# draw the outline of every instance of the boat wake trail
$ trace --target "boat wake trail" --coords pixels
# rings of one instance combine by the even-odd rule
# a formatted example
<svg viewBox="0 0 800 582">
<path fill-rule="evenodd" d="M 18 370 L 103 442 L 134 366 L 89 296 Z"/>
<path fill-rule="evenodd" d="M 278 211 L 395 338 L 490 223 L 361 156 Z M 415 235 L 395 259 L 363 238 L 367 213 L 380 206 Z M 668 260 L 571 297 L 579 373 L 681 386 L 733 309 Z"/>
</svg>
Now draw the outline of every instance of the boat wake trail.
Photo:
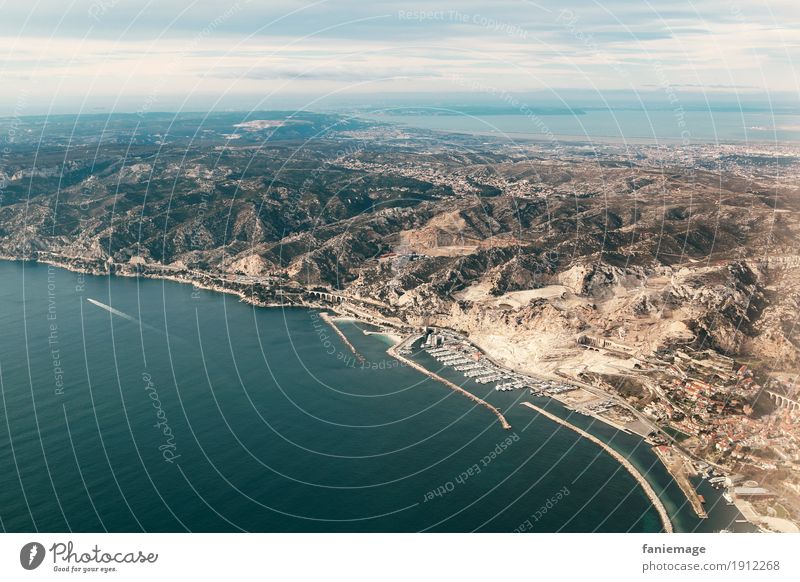
<svg viewBox="0 0 800 582">
<path fill-rule="evenodd" d="M 98 307 L 124 319 L 137 323 L 140 322 L 135 318 L 110 306 L 90 298 L 86 298 L 88 302 Z"/>
</svg>

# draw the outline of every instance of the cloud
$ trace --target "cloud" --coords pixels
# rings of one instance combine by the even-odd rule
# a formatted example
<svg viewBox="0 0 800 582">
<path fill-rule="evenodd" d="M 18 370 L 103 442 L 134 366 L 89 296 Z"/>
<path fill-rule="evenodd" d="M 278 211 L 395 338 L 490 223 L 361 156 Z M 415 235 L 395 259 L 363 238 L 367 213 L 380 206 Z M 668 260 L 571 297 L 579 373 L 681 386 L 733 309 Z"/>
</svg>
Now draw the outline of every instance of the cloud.
<svg viewBox="0 0 800 582">
<path fill-rule="evenodd" d="M 684 83 L 685 84 L 676 84 L 672 85 L 673 88 L 684 89 L 722 89 L 731 90 L 729 89 L 738 90 L 740 89 L 745 90 L 756 90 L 761 89 L 754 85 L 717 84 Z M 658 87 L 658 85 L 649 83 L 642 85 L 646 87 Z"/>
<path fill-rule="evenodd" d="M 6 104 L 22 93 L 45 100 L 70 98 L 80 103 L 86 95 L 132 99 L 155 94 L 245 95 L 289 91 L 320 95 L 330 91 L 397 91 L 444 94 L 474 83 L 507 91 L 646 89 L 663 85 L 665 77 L 673 87 L 691 89 L 796 91 L 799 18 L 795 0 L 765 0 L 757 5 L 719 0 L 661 0 L 657 3 L 638 0 L 560 0 L 556 5 L 518 0 L 412 0 L 404 1 L 322 0 L 316 1 L 186 0 L 78 0 L 70 6 L 60 0 L 42 0 L 38 3 L 6 2 L 0 22 L 0 54 L 9 55 L 0 66 Z"/>
<path fill-rule="evenodd" d="M 357 69 L 340 66 L 335 66 L 312 70 L 288 69 L 257 68 L 253 69 L 220 71 L 216 76 L 223 78 L 262 80 L 285 80 L 351 82 L 432 78 L 441 76 L 437 73 L 399 68 L 378 70 L 367 68 Z"/>
</svg>

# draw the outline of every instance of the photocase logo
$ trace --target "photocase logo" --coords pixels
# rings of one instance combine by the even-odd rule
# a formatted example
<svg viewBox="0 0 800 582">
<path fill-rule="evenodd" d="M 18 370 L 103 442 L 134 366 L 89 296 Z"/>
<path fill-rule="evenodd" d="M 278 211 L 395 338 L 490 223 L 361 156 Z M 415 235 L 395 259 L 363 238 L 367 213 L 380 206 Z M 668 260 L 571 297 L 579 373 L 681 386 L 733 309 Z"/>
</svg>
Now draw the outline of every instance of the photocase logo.
<svg viewBox="0 0 800 582">
<path fill-rule="evenodd" d="M 40 566 L 44 559 L 46 551 L 42 544 L 35 542 L 30 542 L 23 546 L 20 552 L 20 562 L 23 568 L 27 570 L 33 570 Z"/>
</svg>

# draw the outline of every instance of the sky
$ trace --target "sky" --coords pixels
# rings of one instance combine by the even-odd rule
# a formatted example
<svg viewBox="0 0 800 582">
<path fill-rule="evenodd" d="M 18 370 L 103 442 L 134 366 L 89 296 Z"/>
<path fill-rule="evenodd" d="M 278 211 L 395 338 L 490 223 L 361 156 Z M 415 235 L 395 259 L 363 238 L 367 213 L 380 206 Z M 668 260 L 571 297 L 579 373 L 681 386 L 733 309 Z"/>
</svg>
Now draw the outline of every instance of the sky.
<svg viewBox="0 0 800 582">
<path fill-rule="evenodd" d="M 666 103 L 680 95 L 684 100 L 799 104 L 800 85 L 800 8 L 795 0 L 569 0 L 530 2 L 525 0 L 396 2 L 392 1 L 194 0 L 0 0 L 0 116 L 81 111 L 173 111 L 183 109 L 299 107 L 318 109 L 343 103 L 370 103 L 383 99 L 412 102 L 459 96 L 463 100 L 495 100 L 506 95 L 530 95 L 543 102 L 575 106 L 638 98 Z"/>
</svg>

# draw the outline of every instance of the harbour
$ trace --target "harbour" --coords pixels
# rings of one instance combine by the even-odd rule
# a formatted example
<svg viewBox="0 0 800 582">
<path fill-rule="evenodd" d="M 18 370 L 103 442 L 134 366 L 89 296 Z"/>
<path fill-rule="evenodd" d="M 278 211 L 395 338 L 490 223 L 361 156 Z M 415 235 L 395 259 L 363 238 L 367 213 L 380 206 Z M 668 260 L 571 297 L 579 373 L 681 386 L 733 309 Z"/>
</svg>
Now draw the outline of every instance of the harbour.
<svg viewBox="0 0 800 582">
<path fill-rule="evenodd" d="M 508 422 L 505 417 L 498 409 L 482 399 L 452 382 L 445 379 L 410 359 L 403 356 L 400 352 L 406 345 L 406 341 L 397 346 L 393 346 L 386 352 L 408 366 L 446 386 L 450 389 L 466 397 L 477 404 L 484 407 L 496 415 L 503 429 L 510 430 L 511 426 Z"/>
<path fill-rule="evenodd" d="M 335 353 L 321 345 L 312 310 L 301 308 L 262 309 L 215 292 L 196 293 L 191 286 L 168 281 L 77 274 L 54 268 L 64 386 L 62 398 L 47 389 L 48 367 L 24 367 L 26 345 L 32 362 L 47 361 L 47 301 L 37 298 L 37 280 L 48 280 L 48 267 L 33 263 L 2 263 L 0 293 L 17 294 L 24 268 L 27 292 L 28 342 L 20 309 L 4 310 L 0 318 L 7 330 L 1 363 L 10 434 L 20 463 L 42 463 L 42 450 L 21 446 L 17 433 L 33 430 L 28 385 L 34 386 L 44 448 L 59 491 L 81 482 L 75 459 L 61 448 L 68 424 L 82 472 L 93 484 L 88 494 L 75 489 L 62 517 L 49 483 L 32 472 L 22 476 L 22 485 L 39 503 L 32 511 L 36 526 L 49 531 L 92 530 L 100 527 L 97 515 L 111 531 L 232 530 L 232 525 L 251 531 L 513 531 L 559 483 L 569 482 L 572 494 L 537 525 L 545 531 L 659 531 L 659 515 L 631 477 L 611 457 L 595 458 L 595 444 L 553 433 L 550 423 L 534 422 L 512 404 L 518 397 L 553 398 L 537 391 L 545 385 L 502 391 L 494 389 L 508 380 L 479 384 L 454 369 L 461 364 L 437 370 L 436 375 L 457 386 L 456 373 L 469 385 L 442 398 L 441 382 L 413 366 L 392 366 L 386 350 L 392 342 L 338 317 L 335 323 L 355 350 L 377 366 L 351 368 L 339 354 L 354 354 L 338 333 L 329 334 Z M 471 466 L 499 441 L 504 427 L 494 408 L 521 438 L 477 478 L 420 512 L 422 493 Z M 143 365 L 155 386 L 181 456 L 173 465 L 162 462 L 149 399 L 139 400 Z M 700 524 L 681 509 L 681 493 L 657 467 L 648 473 L 662 488 L 681 531 L 734 528 L 733 518 L 717 517 Z M 28 511 L 17 511 L 9 500 L 20 497 L 20 484 L 12 469 L 4 478 L 0 498 L 4 527 L 10 531 L 30 531 L 34 526 Z M 598 425 L 590 429 L 647 467 L 653 457 L 632 435 L 616 434 Z M 425 340 L 425 334 L 413 334 L 395 351 L 418 365 L 437 363 L 426 351 L 408 347 Z M 101 310 L 81 308 L 81 294 L 137 319 L 111 318 Z M 222 511 L 231 524 L 203 511 L 204 500 Z M 112 453 L 107 462 L 86 466 L 86 459 L 104 459 L 102 443 Z M 290 486 L 298 501 L 271 492 Z M 616 508 L 619 491 L 630 493 L 625 507 Z M 225 480 L 208 466 L 207 458 L 229 475 Z M 594 511 L 572 517 L 588 499 Z M 477 389 L 485 391 L 475 396 L 490 406 L 479 405 L 468 393 Z M 382 491 L 365 506 L 364 492 Z M 187 484 L 176 467 L 180 466 L 202 499 Z M 573 423 L 591 421 L 593 417 L 578 415 Z M 480 497 L 485 503 L 470 506 L 470 500 Z M 581 472 L 591 459 L 591 472 Z M 597 481 L 607 483 L 598 493 Z"/>
</svg>

